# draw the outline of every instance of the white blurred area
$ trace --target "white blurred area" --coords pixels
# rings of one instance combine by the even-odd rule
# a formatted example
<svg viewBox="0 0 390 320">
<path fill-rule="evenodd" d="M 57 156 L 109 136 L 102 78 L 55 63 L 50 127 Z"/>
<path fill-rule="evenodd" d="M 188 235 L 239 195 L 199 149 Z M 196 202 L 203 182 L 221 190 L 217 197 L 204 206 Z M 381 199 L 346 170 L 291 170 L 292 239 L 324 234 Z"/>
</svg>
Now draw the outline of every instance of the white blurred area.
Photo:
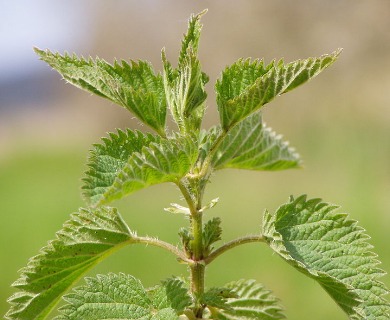
<svg viewBox="0 0 390 320">
<path fill-rule="evenodd" d="M 65 84 L 61 77 L 37 58 L 31 47 L 35 46 L 61 52 L 74 52 L 80 55 L 105 58 L 109 63 L 115 59 L 145 59 L 151 61 L 157 70 L 161 70 L 160 49 L 165 46 L 169 59 L 174 62 L 190 15 L 208 7 L 209 11 L 203 19 L 204 29 L 200 46 L 200 58 L 204 69 L 210 76 L 207 127 L 218 122 L 212 89 L 215 81 L 224 67 L 241 57 L 265 58 L 267 62 L 273 58 L 284 58 L 288 61 L 331 52 L 340 47 L 345 48 L 338 62 L 306 88 L 281 98 L 274 103 L 287 107 L 294 103 L 293 108 L 273 107 L 268 117 L 279 119 L 280 125 L 284 127 L 295 121 L 294 127 L 321 114 L 319 122 L 326 122 L 335 117 L 356 117 L 357 112 L 371 121 L 390 122 L 390 72 L 390 2 L 382 0 L 325 2 L 321 1 L 228 1 L 175 1 L 169 0 L 123 1 L 75 1 L 23 0 L 19 1 L 2 1 L 0 8 L 0 159 L 19 145 L 31 145 L 42 139 L 47 143 L 69 142 L 78 139 L 92 141 L 95 136 L 118 127 L 137 126 L 137 122 L 124 110 L 108 102 Z"/>
<path fill-rule="evenodd" d="M 61 92 L 59 77 L 52 72 L 37 57 L 33 51 L 34 46 L 45 48 L 50 48 L 55 51 L 71 50 L 84 52 L 93 46 L 91 35 L 94 23 L 94 14 L 90 14 L 90 9 L 87 3 L 81 4 L 77 1 L 55 2 L 46 0 L 30 1 L 23 0 L 21 1 L 2 1 L 0 7 L 0 37 L 1 41 L 0 64 L 0 160 L 14 149 L 33 143 L 45 145 L 45 137 L 55 136 L 61 122 L 61 110 L 59 106 L 64 96 Z M 37 139 L 44 139 L 39 143 Z"/>
</svg>

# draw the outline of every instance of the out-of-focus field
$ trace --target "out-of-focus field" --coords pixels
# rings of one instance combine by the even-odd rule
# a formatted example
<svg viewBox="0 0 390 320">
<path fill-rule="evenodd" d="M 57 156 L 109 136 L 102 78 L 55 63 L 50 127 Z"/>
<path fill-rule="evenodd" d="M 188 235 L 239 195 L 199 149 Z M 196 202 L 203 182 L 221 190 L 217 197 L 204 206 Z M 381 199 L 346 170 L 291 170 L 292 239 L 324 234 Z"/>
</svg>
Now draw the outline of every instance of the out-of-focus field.
<svg viewBox="0 0 390 320">
<path fill-rule="evenodd" d="M 222 68 L 241 57 L 265 57 L 267 61 L 275 57 L 285 57 L 287 61 L 330 52 L 341 46 L 345 49 L 338 62 L 310 83 L 277 99 L 264 109 L 264 117 L 268 125 L 288 139 L 304 159 L 304 169 L 278 172 L 255 172 L 227 170 L 217 172 L 207 190 L 206 199 L 220 198 L 219 204 L 208 212 L 205 219 L 220 215 L 223 221 L 223 242 L 239 236 L 258 232 L 264 208 L 273 211 L 288 200 L 289 195 L 305 194 L 338 204 L 367 230 L 384 269 L 390 271 L 389 231 L 390 223 L 390 52 L 390 6 L 388 2 L 376 0 L 369 3 L 340 1 L 332 6 L 318 1 L 297 1 L 294 5 L 279 1 L 266 2 L 250 1 L 205 1 L 201 4 L 147 1 L 141 6 L 136 1 L 118 2 L 118 8 L 108 8 L 103 1 L 96 1 L 96 10 L 90 12 L 97 19 L 91 32 L 93 47 L 83 49 L 85 55 L 98 55 L 111 62 L 113 58 L 147 58 L 159 69 L 159 50 L 165 45 L 169 57 L 173 62 L 189 15 L 208 6 L 209 12 L 204 18 L 204 32 L 201 42 L 200 57 L 205 71 L 210 75 L 208 117 L 203 126 L 209 127 L 218 121 L 213 91 L 213 85 Z M 18 276 L 17 271 L 50 240 L 72 213 L 85 204 L 79 194 L 89 146 L 114 128 L 137 127 L 136 122 L 130 114 L 116 106 L 66 85 L 42 62 L 44 73 L 49 74 L 50 89 L 54 90 L 49 98 L 38 101 L 24 102 L 22 107 L 11 103 L 0 107 L 0 315 L 9 308 L 5 300 L 14 292 L 9 286 Z M 263 245 L 250 244 L 231 251 L 214 262 L 208 270 L 206 281 L 208 286 L 219 286 L 236 279 L 253 278 L 263 283 L 282 300 L 288 319 L 347 319 L 316 283 L 295 271 Z M 180 194 L 173 185 L 163 184 L 140 191 L 111 205 L 117 206 L 130 227 L 142 235 L 155 236 L 174 243 L 178 243 L 177 230 L 188 223 L 182 216 L 169 214 L 162 210 L 172 202 L 178 202 Z M 152 286 L 165 277 L 178 274 L 186 276 L 186 269 L 169 254 L 160 249 L 140 246 L 124 248 L 92 271 L 88 275 L 110 271 L 130 273 L 141 279 L 146 286 Z M 389 287 L 390 281 L 387 275 L 383 280 Z M 21 86 L 15 92 L 15 96 L 24 90 Z"/>
</svg>

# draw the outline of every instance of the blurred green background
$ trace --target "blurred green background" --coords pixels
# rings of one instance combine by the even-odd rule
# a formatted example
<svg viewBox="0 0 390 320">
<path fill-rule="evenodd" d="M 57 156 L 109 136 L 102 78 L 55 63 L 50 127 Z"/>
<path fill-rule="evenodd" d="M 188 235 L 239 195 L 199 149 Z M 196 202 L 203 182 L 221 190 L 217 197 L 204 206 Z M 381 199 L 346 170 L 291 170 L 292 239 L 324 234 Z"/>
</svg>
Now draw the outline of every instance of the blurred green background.
<svg viewBox="0 0 390 320">
<path fill-rule="evenodd" d="M 390 2 L 386 0 L 356 1 L 284 1 L 278 0 L 150 1 L 69 1 L 60 3 L 40 0 L 2 3 L 0 12 L 0 38 L 2 42 L 0 57 L 0 234 L 0 314 L 4 314 L 8 308 L 6 300 L 13 292 L 9 285 L 18 277 L 17 271 L 51 239 L 69 215 L 84 204 L 80 196 L 81 180 L 90 146 L 108 131 L 126 127 L 140 128 L 134 118 L 120 107 L 65 84 L 56 73 L 35 57 L 32 46 L 105 58 L 109 63 L 115 58 L 147 59 L 161 71 L 160 50 L 165 46 L 170 60 L 175 61 L 190 14 L 208 8 L 209 12 L 203 18 L 204 25 L 200 48 L 200 58 L 204 69 L 210 76 L 207 118 L 204 122 L 205 129 L 218 122 L 213 85 L 224 67 L 242 57 L 273 59 L 284 57 L 286 61 L 329 53 L 340 47 L 345 48 L 338 61 L 316 79 L 293 92 L 278 98 L 264 110 L 264 119 L 275 131 L 285 136 L 301 155 L 304 161 L 305 169 L 279 172 L 252 172 L 228 170 L 217 172 L 208 188 L 207 200 L 220 196 L 220 203 L 207 213 L 206 218 L 222 216 L 224 230 L 223 241 L 258 231 L 264 209 L 274 210 L 287 201 L 290 194 L 299 195 L 303 193 L 338 204 L 366 229 L 385 270 L 390 270 L 389 232 L 390 220 Z M 214 262 L 207 271 L 207 285 L 212 286 L 243 278 L 253 278 L 263 283 L 281 299 L 289 319 L 347 319 L 316 283 L 295 271 L 263 245 L 249 244 L 229 252 Z M 164 240 L 178 243 L 177 230 L 188 223 L 183 217 L 166 213 L 162 210 L 181 196 L 173 185 L 164 184 L 141 191 L 115 203 L 131 228 L 142 235 L 157 236 Z M 185 267 L 178 265 L 173 257 L 157 248 L 134 246 L 122 250 L 91 271 L 89 275 L 111 271 L 129 273 L 141 279 L 147 287 L 172 274 L 186 274 Z M 389 286 L 390 282 L 387 276 L 382 280 Z"/>
</svg>

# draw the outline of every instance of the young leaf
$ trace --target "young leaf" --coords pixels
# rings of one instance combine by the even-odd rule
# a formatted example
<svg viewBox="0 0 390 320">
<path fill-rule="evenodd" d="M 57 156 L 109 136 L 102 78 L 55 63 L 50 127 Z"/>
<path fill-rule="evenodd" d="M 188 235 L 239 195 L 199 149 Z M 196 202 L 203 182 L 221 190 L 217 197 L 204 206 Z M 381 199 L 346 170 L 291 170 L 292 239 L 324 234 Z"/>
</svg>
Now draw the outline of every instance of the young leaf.
<svg viewBox="0 0 390 320">
<path fill-rule="evenodd" d="M 221 79 L 218 79 L 216 83 L 217 101 L 217 105 L 223 105 L 227 101 L 234 99 L 244 92 L 253 85 L 255 81 L 267 73 L 274 65 L 274 61 L 267 65 L 265 65 L 263 60 L 256 60 L 252 61 L 249 57 L 248 59 L 240 59 L 230 66 L 226 67 L 221 76 Z"/>
<path fill-rule="evenodd" d="M 214 207 L 218 204 L 219 200 L 219 197 L 213 199 L 200 209 L 199 212 L 203 212 L 202 213 L 209 209 L 213 208 Z"/>
<path fill-rule="evenodd" d="M 294 149 L 289 147 L 287 143 L 282 141 L 281 137 L 277 135 L 268 128 L 262 123 L 261 115 L 258 112 L 248 117 L 233 128 L 229 132 L 223 139 L 221 143 L 218 147 L 213 158 L 212 163 L 216 169 L 231 168 L 255 170 L 281 170 L 299 167 L 300 163 L 299 156 Z"/>
<path fill-rule="evenodd" d="M 182 206 L 179 204 L 175 203 L 171 203 L 171 207 L 165 208 L 164 209 L 165 211 L 176 214 L 183 214 L 189 216 L 191 213 L 189 208 L 187 207 Z"/>
<path fill-rule="evenodd" d="M 175 310 L 177 314 L 182 314 L 184 310 L 188 307 L 192 305 L 192 300 L 188 293 L 189 289 L 184 281 L 178 278 L 171 278 L 162 282 L 162 284 L 151 289 L 148 292 L 153 302 L 153 306 L 158 310 L 169 308 Z"/>
<path fill-rule="evenodd" d="M 80 58 L 74 55 L 61 55 L 57 53 L 53 53 L 48 50 L 45 51 L 35 48 L 35 52 L 46 62 L 57 71 L 70 83 L 80 88 L 108 99 L 124 107 L 136 115 L 140 120 L 154 129 L 161 135 L 165 137 L 166 101 L 162 77 L 160 74 L 155 75 L 152 67 L 149 62 L 141 61 L 128 63 L 122 60 L 120 64 L 116 61 L 112 65 L 97 57 L 96 60 Z"/>
<path fill-rule="evenodd" d="M 201 130 L 199 134 L 199 149 L 198 164 L 200 168 L 203 165 L 205 160 L 210 156 L 210 152 L 214 149 L 217 142 L 217 139 L 220 139 L 221 133 L 221 129 L 219 125 L 218 126 L 214 126 L 207 130 Z"/>
<path fill-rule="evenodd" d="M 222 229 L 220 225 L 221 223 L 221 219 L 217 217 L 214 217 L 214 218 L 208 221 L 207 222 L 204 226 L 203 235 L 203 241 L 204 249 L 206 256 L 210 253 L 213 248 L 210 246 L 214 243 L 220 240 L 221 240 Z"/>
<path fill-rule="evenodd" d="M 197 57 L 199 40 L 201 28 L 200 18 L 206 11 L 192 17 L 189 22 L 187 34 L 184 37 L 180 54 L 178 66 L 175 70 L 167 60 L 163 49 L 162 54 L 162 59 L 164 67 L 164 86 L 169 108 L 174 119 L 182 133 L 188 132 L 199 131 L 205 108 L 204 105 L 207 95 L 204 87 L 209 79 L 207 75 L 201 71 L 201 66 Z"/>
<path fill-rule="evenodd" d="M 226 305 L 222 306 L 224 308 L 214 309 L 213 307 L 209 307 L 213 319 L 226 320 L 245 319 L 262 320 L 283 319 L 285 318 L 278 300 L 270 294 L 270 291 L 266 290 L 262 285 L 258 284 L 253 280 L 239 280 L 239 281 L 228 283 L 225 287 L 231 290 L 231 294 L 235 294 L 237 297 L 230 297 L 226 299 Z"/>
<path fill-rule="evenodd" d="M 205 90 L 204 85 L 208 82 L 208 78 L 202 73 L 200 63 L 195 54 L 191 51 L 189 51 L 185 61 L 185 65 L 180 68 L 179 79 L 180 86 L 178 85 L 179 92 L 178 98 L 181 100 L 179 104 L 183 106 L 183 115 L 188 118 L 193 112 L 195 110 L 203 104 L 207 97 L 207 94 Z"/>
<path fill-rule="evenodd" d="M 179 65 L 185 65 L 184 59 L 186 59 L 189 48 L 196 56 L 198 52 L 199 40 L 202 27 L 200 22 L 200 18 L 207 12 L 207 9 L 196 15 L 192 15 L 188 23 L 188 27 L 187 32 L 184 36 L 182 43 L 181 50 L 179 56 Z"/>
<path fill-rule="evenodd" d="M 95 278 L 86 278 L 86 285 L 74 289 L 73 292 L 63 298 L 69 303 L 58 310 L 63 314 L 55 318 L 55 320 L 103 319 L 152 319 L 177 320 L 177 316 L 176 311 L 169 307 L 157 308 L 140 282 L 132 276 L 121 273 L 117 275 L 111 273 L 107 275 L 99 275 Z"/>
<path fill-rule="evenodd" d="M 277 252 L 280 256 L 300 271 L 317 281 L 331 296 L 342 309 L 353 319 L 390 319 L 390 304 L 382 297 L 389 292 L 384 284 L 378 280 L 384 273 L 378 266 L 379 262 L 370 250 L 372 248 L 367 242 L 368 237 L 362 228 L 357 225 L 356 221 L 348 220 L 346 214 L 336 213 L 337 206 L 324 203 L 319 199 L 307 200 L 305 195 L 295 199 L 290 197 L 290 202 L 279 207 L 275 215 L 265 212 L 263 229 L 263 233 L 272 249 Z"/>
<path fill-rule="evenodd" d="M 204 86 L 208 80 L 203 77 L 200 64 L 195 55 L 190 51 L 185 65 L 175 71 L 173 78 L 170 82 L 167 72 L 172 72 L 170 71 L 165 71 L 164 76 L 165 91 L 169 108 L 173 117 L 181 132 L 192 132 L 193 130 L 198 131 L 204 114 L 204 106 L 203 104 L 207 96 Z M 168 63 L 163 55 L 163 61 L 166 66 L 163 70 L 169 70 Z"/>
<path fill-rule="evenodd" d="M 88 163 L 89 169 L 86 173 L 86 177 L 83 179 L 85 183 L 82 188 L 84 191 L 84 195 L 91 204 L 96 203 L 107 189 L 112 186 L 118 173 L 123 169 L 132 155 L 136 152 L 141 152 L 143 147 L 149 146 L 151 142 L 159 143 L 160 137 L 149 134 L 144 134 L 138 131 L 132 131 L 128 129 L 125 131 L 118 130 L 117 134 L 113 133 L 109 133 L 109 138 L 102 138 L 103 144 L 94 144 L 94 149 L 91 151 Z"/>
<path fill-rule="evenodd" d="M 277 96 L 287 92 L 306 82 L 317 75 L 334 62 L 341 51 L 339 50 L 329 55 L 324 55 L 318 58 L 310 58 L 303 60 L 298 60 L 285 65 L 282 60 L 276 64 L 272 63 L 264 68 L 263 61 L 250 63 L 248 60 L 244 61 L 240 60 L 232 66 L 225 69 L 222 75 L 222 79 L 217 81 L 216 86 L 218 107 L 222 128 L 226 131 L 230 130 L 233 126 L 272 100 Z"/>
<path fill-rule="evenodd" d="M 82 209 L 77 213 L 73 214 L 71 219 L 65 223 L 62 229 L 56 235 L 56 239 L 48 243 L 37 256 L 31 258 L 26 268 L 22 268 L 20 278 L 12 285 L 21 291 L 14 294 L 9 300 L 12 305 L 5 318 L 22 320 L 45 319 L 57 303 L 61 296 L 65 292 L 86 272 L 106 256 L 132 241 L 133 235 L 119 214 L 116 209 L 102 207 L 98 209 Z"/>
<path fill-rule="evenodd" d="M 133 153 L 124 167 L 117 175 L 113 184 L 95 197 L 99 200 L 97 204 L 103 204 L 123 197 L 138 190 L 153 185 L 166 182 L 177 182 L 188 173 L 197 158 L 198 150 L 197 144 L 192 137 L 173 138 L 168 140 L 161 140 L 159 144 L 155 143 L 151 143 L 148 147 L 144 147 L 140 153 Z"/>
<path fill-rule="evenodd" d="M 192 256 L 191 241 L 193 241 L 193 237 L 190 232 L 189 229 L 185 228 L 181 228 L 178 234 L 180 238 L 182 245 L 187 256 L 190 257 Z"/>
</svg>

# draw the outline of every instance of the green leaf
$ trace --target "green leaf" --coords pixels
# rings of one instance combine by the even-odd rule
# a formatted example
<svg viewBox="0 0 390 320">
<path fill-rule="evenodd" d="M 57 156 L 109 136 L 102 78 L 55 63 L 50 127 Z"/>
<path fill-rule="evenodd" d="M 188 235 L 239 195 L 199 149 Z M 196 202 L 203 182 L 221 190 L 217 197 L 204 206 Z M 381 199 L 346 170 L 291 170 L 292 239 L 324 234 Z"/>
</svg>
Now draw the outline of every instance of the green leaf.
<svg viewBox="0 0 390 320">
<path fill-rule="evenodd" d="M 228 132 L 216 150 L 212 162 L 213 166 L 217 169 L 230 168 L 256 170 L 281 170 L 300 167 L 300 162 L 299 156 L 292 147 L 291 149 L 287 142 L 282 141 L 281 137 L 277 135 L 264 125 L 260 113 L 255 113 L 244 120 Z"/>
<path fill-rule="evenodd" d="M 204 249 L 206 256 L 210 253 L 213 248 L 210 246 L 214 243 L 220 240 L 221 240 L 222 229 L 220 225 L 221 223 L 221 219 L 217 217 L 214 217 L 214 218 L 210 220 L 205 223 L 203 233 L 203 243 Z"/>
<path fill-rule="evenodd" d="M 346 214 L 336 212 L 337 206 L 322 202 L 318 199 L 307 200 L 305 195 L 295 199 L 291 197 L 289 202 L 281 206 L 274 216 L 265 211 L 263 232 L 271 248 L 275 251 L 284 259 L 300 271 L 317 281 L 352 319 L 390 319 L 390 304 L 382 297 L 389 292 L 384 284 L 378 280 L 385 273 L 378 267 L 379 261 L 375 259 L 376 255 L 369 250 L 373 247 L 367 243 L 368 237 L 362 228 L 358 226 L 356 221 L 347 219 Z"/>
<path fill-rule="evenodd" d="M 116 209 L 103 207 L 98 209 L 80 209 L 79 213 L 74 213 L 71 218 L 56 235 L 56 239 L 48 243 L 38 255 L 30 259 L 27 266 L 21 270 L 20 278 L 12 286 L 20 290 L 9 299 L 12 306 L 6 315 L 7 319 L 29 320 L 38 319 L 46 319 L 49 313 L 55 306 L 60 298 L 81 276 L 109 254 L 132 242 L 133 235 L 119 214 Z"/>
<path fill-rule="evenodd" d="M 208 82 L 208 78 L 204 76 L 201 70 L 201 66 L 199 61 L 194 53 L 190 51 L 185 61 L 185 65 L 178 70 L 180 70 L 177 87 L 180 90 L 176 93 L 180 94 L 179 98 L 181 101 L 180 103 L 183 107 L 183 115 L 188 118 L 192 114 L 194 110 L 201 106 L 206 99 L 207 98 L 207 94 L 205 90 L 204 85 Z"/>
<path fill-rule="evenodd" d="M 171 278 L 162 282 L 162 284 L 153 288 L 149 290 L 149 295 L 153 302 L 153 306 L 158 310 L 169 308 L 175 310 L 177 314 L 182 314 L 186 308 L 192 305 L 192 300 L 188 293 L 189 290 L 187 285 L 182 279 L 176 278 Z"/>
<path fill-rule="evenodd" d="M 229 131 L 233 126 L 272 100 L 277 96 L 287 92 L 306 82 L 317 75 L 334 62 L 341 51 L 339 50 L 329 55 L 324 55 L 318 58 L 310 58 L 303 60 L 298 60 L 284 65 L 282 60 L 276 64 L 272 63 L 265 67 L 263 61 L 240 60 L 231 66 L 226 68 L 222 74 L 222 78 L 216 82 L 217 102 L 222 126 L 225 131 Z"/>
<path fill-rule="evenodd" d="M 195 15 L 192 15 L 188 23 L 188 27 L 187 32 L 184 36 L 182 43 L 181 50 L 179 56 L 179 65 L 186 65 L 185 60 L 187 57 L 188 50 L 191 49 L 196 56 L 198 52 L 200 33 L 201 35 L 202 24 L 199 22 L 202 16 L 207 13 L 207 9 Z"/>
<path fill-rule="evenodd" d="M 189 22 L 187 34 L 184 37 L 180 54 L 178 66 L 175 70 L 167 60 L 164 49 L 162 52 L 162 59 L 164 67 L 164 76 L 163 74 L 165 93 L 167 98 L 168 106 L 174 119 L 182 133 L 199 131 L 205 108 L 204 104 L 207 94 L 204 87 L 209 79 L 207 75 L 201 71 L 201 66 L 197 57 L 198 53 L 198 47 L 200 34 L 202 26 L 200 22 L 200 17 L 207 11 L 203 11 L 202 13 L 192 16 Z"/>
<path fill-rule="evenodd" d="M 205 305 L 210 309 L 210 307 L 219 309 L 228 310 L 232 311 L 233 309 L 228 303 L 227 305 L 228 299 L 229 298 L 235 298 L 239 297 L 237 295 L 233 293 L 233 289 L 223 288 L 211 288 L 202 295 L 201 299 L 201 303 Z"/>
<path fill-rule="evenodd" d="M 267 73 L 274 66 L 274 62 L 272 62 L 268 65 L 264 65 L 264 61 L 257 59 L 253 61 L 249 58 L 247 59 L 240 59 L 232 65 L 225 68 L 221 75 L 221 79 L 217 80 L 216 84 L 217 100 L 218 105 L 223 105 L 227 101 L 232 100 L 248 90 L 255 82 L 258 79 Z"/>
<path fill-rule="evenodd" d="M 167 72 L 173 72 L 167 67 L 165 67 L 166 72 L 164 74 L 165 91 L 170 111 L 174 120 L 182 133 L 189 132 L 198 131 L 204 114 L 204 102 L 207 96 L 204 86 L 207 81 L 205 81 L 201 69 L 200 63 L 197 58 L 190 51 L 186 60 L 187 63 L 175 71 L 173 80 L 169 81 Z M 167 61 L 163 60 L 165 65 L 167 65 Z"/>
<path fill-rule="evenodd" d="M 145 61 L 131 61 L 130 64 L 124 61 L 119 62 L 115 61 L 112 65 L 101 59 L 97 58 L 95 60 L 80 58 L 75 55 L 61 55 L 57 53 L 53 53 L 48 50 L 45 51 L 35 48 L 35 52 L 46 62 L 57 71 L 70 83 L 80 88 L 108 99 L 124 107 L 136 115 L 140 120 L 154 129 L 161 135 L 165 137 L 166 104 L 166 100 L 162 76 L 158 73 L 156 76 L 150 63 Z"/>
<path fill-rule="evenodd" d="M 132 131 L 128 129 L 125 131 L 118 130 L 118 133 L 109 133 L 109 138 L 102 138 L 103 144 L 94 144 L 94 148 L 90 153 L 88 164 L 89 169 L 86 173 L 86 176 L 83 180 L 85 184 L 82 188 L 84 192 L 83 193 L 86 199 L 93 204 L 99 201 L 102 194 L 107 191 L 108 188 L 112 186 L 118 174 L 125 166 L 132 155 L 136 152 L 141 152 L 143 147 L 149 146 L 151 142 L 159 143 L 160 137 L 149 134 L 144 134 L 138 131 Z"/>
<path fill-rule="evenodd" d="M 181 84 L 181 90 L 177 93 L 181 93 L 181 98 L 184 112 L 184 116 L 189 117 L 193 111 L 201 105 L 206 99 L 207 95 L 204 89 L 204 86 L 209 80 L 208 76 L 201 71 L 200 63 L 197 57 L 198 53 L 199 42 L 202 26 L 200 22 L 201 17 L 207 12 L 207 9 L 196 15 L 191 16 L 188 25 L 188 29 L 182 41 L 182 47 L 179 55 L 178 70 L 179 78 L 178 83 L 179 81 L 178 88 Z M 203 109 L 200 116 L 203 117 Z"/>
<path fill-rule="evenodd" d="M 220 126 L 218 125 L 219 126 L 214 126 L 207 130 L 203 129 L 200 131 L 199 136 L 199 151 L 198 164 L 200 169 L 203 164 L 204 164 L 205 160 L 209 158 L 210 156 L 210 152 L 214 149 L 218 139 L 220 138 L 222 132 Z"/>
<path fill-rule="evenodd" d="M 193 241 L 193 237 L 189 229 L 187 228 L 181 228 L 178 234 L 181 241 L 182 246 L 187 255 L 188 258 L 191 258 L 192 254 L 191 241 Z"/>
<path fill-rule="evenodd" d="M 58 320 L 101 319 L 152 319 L 177 320 L 177 315 L 172 308 L 155 308 L 155 305 L 149 297 L 147 292 L 139 281 L 130 275 L 109 273 L 108 275 L 97 275 L 96 278 L 86 278 L 86 285 L 74 289 L 73 292 L 63 298 L 69 303 L 58 310 L 63 314 L 54 319 Z"/>
<path fill-rule="evenodd" d="M 227 320 L 240 319 L 257 319 L 262 320 L 283 319 L 285 318 L 278 300 L 270 294 L 270 291 L 266 290 L 262 285 L 258 284 L 253 280 L 239 280 L 228 284 L 224 287 L 231 290 L 231 294 L 237 295 L 226 299 L 226 306 L 223 306 L 223 309 L 219 309 L 209 308 L 213 319 Z"/>
<path fill-rule="evenodd" d="M 113 184 L 101 192 L 101 194 L 96 196 L 99 199 L 98 204 L 106 203 L 123 197 L 134 192 L 152 185 L 167 182 L 172 182 L 176 183 L 189 172 L 197 158 L 198 150 L 197 144 L 192 137 L 173 138 L 168 140 L 161 140 L 159 144 L 155 143 L 150 143 L 149 147 L 143 147 L 141 152 L 133 153 L 124 167 L 117 175 Z"/>
<path fill-rule="evenodd" d="M 175 310 L 168 308 L 170 309 L 165 309 L 159 310 L 156 312 L 152 314 L 151 320 L 177 320 L 178 318 L 178 317 L 174 311 Z"/>
</svg>

